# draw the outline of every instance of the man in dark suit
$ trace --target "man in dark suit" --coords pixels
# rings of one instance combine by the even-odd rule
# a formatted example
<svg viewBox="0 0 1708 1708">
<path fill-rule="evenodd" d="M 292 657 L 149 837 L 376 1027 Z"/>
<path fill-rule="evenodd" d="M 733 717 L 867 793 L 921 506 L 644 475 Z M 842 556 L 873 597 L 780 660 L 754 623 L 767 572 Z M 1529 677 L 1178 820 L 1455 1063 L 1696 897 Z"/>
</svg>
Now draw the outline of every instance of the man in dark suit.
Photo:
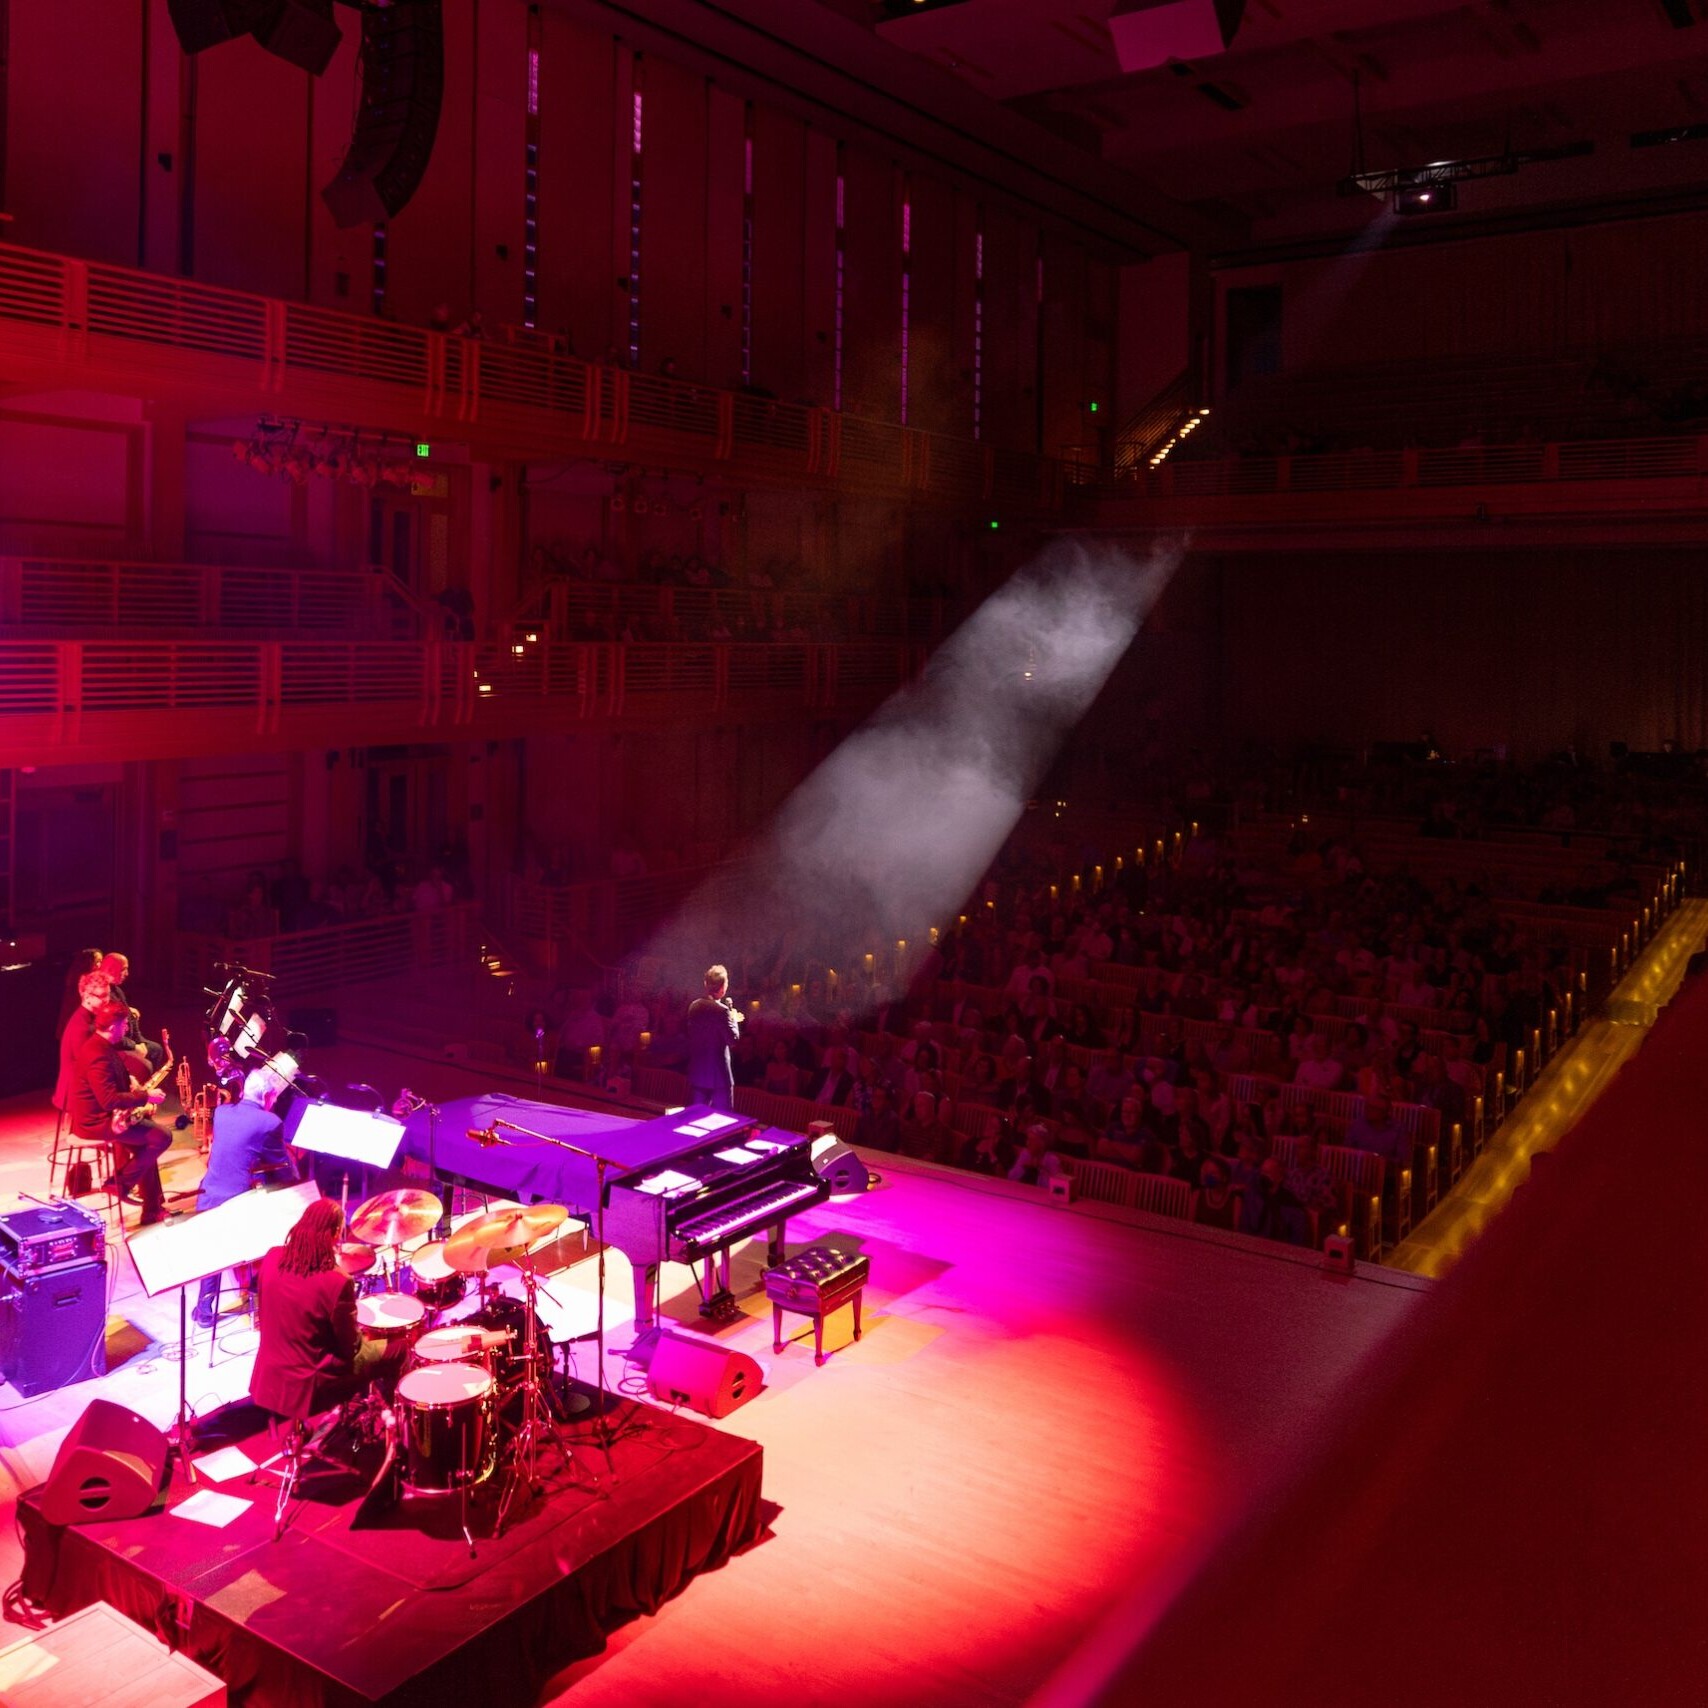
<svg viewBox="0 0 1708 1708">
<path fill-rule="evenodd" d="M 258 1405 L 283 1416 L 302 1420 L 347 1398 L 365 1381 L 378 1373 L 388 1354 L 387 1343 L 363 1338 L 358 1327 L 354 1283 L 336 1265 L 336 1245 L 345 1223 L 335 1200 L 321 1198 L 308 1206 L 281 1246 L 269 1251 L 260 1262 L 259 1339 L 249 1394 Z"/>
<path fill-rule="evenodd" d="M 247 1074 L 240 1101 L 215 1108 L 207 1167 L 197 1196 L 197 1211 L 215 1208 L 271 1178 L 294 1178 L 296 1173 L 283 1139 L 282 1121 L 272 1109 L 298 1067 L 293 1057 L 283 1055 Z M 203 1280 L 193 1316 L 198 1325 L 212 1327 L 222 1275 L 216 1274 Z M 243 1288 L 249 1286 L 249 1271 L 244 1266 L 238 1277 Z"/>
<path fill-rule="evenodd" d="M 141 1222 L 145 1225 L 163 1220 L 163 1194 L 157 1159 L 170 1145 L 170 1135 L 146 1120 L 130 1126 L 123 1135 L 115 1136 L 110 1123 L 115 1112 L 158 1106 L 165 1096 L 161 1091 L 134 1090 L 122 1049 L 131 1018 L 129 1006 L 109 998 L 94 1011 L 92 1029 L 75 1055 L 69 1114 L 72 1134 L 85 1141 L 113 1145 L 121 1161 L 107 1183 L 107 1190 L 123 1198 L 135 1191 L 142 1208 Z"/>
<path fill-rule="evenodd" d="M 733 1112 L 733 1073 L 729 1048 L 740 1034 L 740 1016 L 727 996 L 728 974 L 723 965 L 712 965 L 705 975 L 705 994 L 691 1003 L 687 1015 L 688 1058 L 687 1071 L 691 1101 Z"/>
</svg>

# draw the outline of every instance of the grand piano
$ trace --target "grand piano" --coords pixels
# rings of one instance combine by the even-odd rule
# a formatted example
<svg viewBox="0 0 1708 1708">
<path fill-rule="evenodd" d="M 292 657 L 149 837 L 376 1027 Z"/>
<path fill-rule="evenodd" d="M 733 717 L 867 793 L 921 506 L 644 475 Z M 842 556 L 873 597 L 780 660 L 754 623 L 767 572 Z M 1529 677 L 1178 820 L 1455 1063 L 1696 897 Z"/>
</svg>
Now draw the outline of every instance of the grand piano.
<svg viewBox="0 0 1708 1708">
<path fill-rule="evenodd" d="M 701 1314 L 716 1317 L 731 1314 L 730 1247 L 754 1233 L 766 1232 L 770 1264 L 781 1262 L 787 1219 L 829 1198 L 832 1186 L 814 1171 L 810 1138 L 701 1105 L 649 1121 L 625 1122 L 609 1115 L 490 1093 L 418 1111 L 406 1121 L 403 1153 L 431 1166 L 439 1179 L 497 1196 L 562 1203 L 600 1233 L 600 1170 L 583 1150 L 605 1158 L 603 1234 L 634 1266 L 636 1333 L 654 1328 L 657 1269 L 667 1259 L 700 1267 Z"/>
</svg>

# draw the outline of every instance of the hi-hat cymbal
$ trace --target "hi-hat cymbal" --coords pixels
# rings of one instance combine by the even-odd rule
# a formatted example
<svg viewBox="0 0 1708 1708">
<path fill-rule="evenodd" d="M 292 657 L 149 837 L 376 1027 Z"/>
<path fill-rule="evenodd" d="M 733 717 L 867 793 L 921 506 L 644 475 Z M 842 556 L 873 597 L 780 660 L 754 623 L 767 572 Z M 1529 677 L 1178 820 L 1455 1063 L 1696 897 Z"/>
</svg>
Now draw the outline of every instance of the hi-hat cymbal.
<svg viewBox="0 0 1708 1708">
<path fill-rule="evenodd" d="M 443 1210 L 440 1200 L 431 1193 L 413 1188 L 403 1188 L 380 1194 L 365 1201 L 349 1219 L 349 1232 L 354 1238 L 371 1246 L 394 1246 L 430 1233 L 440 1220 Z"/>
<path fill-rule="evenodd" d="M 527 1248 L 567 1220 L 567 1208 L 554 1204 L 540 1204 L 492 1211 L 473 1220 L 454 1232 L 444 1245 L 444 1260 L 451 1269 L 467 1273 L 478 1272 L 525 1257 Z"/>
</svg>

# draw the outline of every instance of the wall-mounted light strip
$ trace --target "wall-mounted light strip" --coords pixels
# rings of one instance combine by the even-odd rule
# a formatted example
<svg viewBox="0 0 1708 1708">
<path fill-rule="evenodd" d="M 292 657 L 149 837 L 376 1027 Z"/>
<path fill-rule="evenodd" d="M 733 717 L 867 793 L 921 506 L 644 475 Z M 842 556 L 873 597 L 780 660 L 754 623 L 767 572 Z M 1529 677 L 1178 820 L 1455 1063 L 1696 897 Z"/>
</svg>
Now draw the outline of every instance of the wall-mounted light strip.
<svg viewBox="0 0 1708 1708">
<path fill-rule="evenodd" d="M 842 150 L 839 144 L 835 185 L 833 367 L 832 408 L 841 411 L 843 399 L 844 334 L 844 300 L 846 256 L 845 245 L 845 181 Z"/>
<path fill-rule="evenodd" d="M 742 384 L 747 386 L 752 384 L 754 240 L 754 147 L 752 106 L 749 102 L 745 108 L 744 134 L 741 269 L 740 369 Z"/>
<path fill-rule="evenodd" d="M 538 246 L 540 133 L 539 94 L 542 22 L 538 11 L 530 11 L 528 19 L 527 100 L 524 142 L 523 325 L 531 330 L 538 325 Z"/>
<path fill-rule="evenodd" d="M 904 177 L 901 216 L 900 364 L 899 409 L 900 423 L 905 426 L 908 422 L 909 398 L 909 381 L 912 211 L 910 185 Z"/>
<path fill-rule="evenodd" d="M 641 246 L 643 123 L 643 93 L 640 86 L 641 62 L 637 54 L 634 63 L 635 86 L 632 98 L 630 185 L 630 234 L 628 289 L 628 325 L 627 350 L 630 368 L 639 369 L 641 354 Z"/>
<path fill-rule="evenodd" d="M 972 397 L 972 435 L 975 441 L 982 437 L 982 398 L 984 319 L 984 245 L 983 208 L 978 209 L 974 240 Z"/>
<path fill-rule="evenodd" d="M 387 225 L 383 222 L 376 222 L 372 229 L 372 311 L 377 316 L 383 314 L 386 300 L 387 286 Z"/>
</svg>

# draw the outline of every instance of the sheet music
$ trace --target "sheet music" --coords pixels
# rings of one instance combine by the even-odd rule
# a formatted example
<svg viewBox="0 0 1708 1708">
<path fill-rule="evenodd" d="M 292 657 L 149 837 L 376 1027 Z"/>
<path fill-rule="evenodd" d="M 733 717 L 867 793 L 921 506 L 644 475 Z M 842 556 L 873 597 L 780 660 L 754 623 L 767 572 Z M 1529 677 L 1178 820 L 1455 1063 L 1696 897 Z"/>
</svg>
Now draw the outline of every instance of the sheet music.
<svg viewBox="0 0 1708 1708">
<path fill-rule="evenodd" d="M 701 1183 L 698 1179 L 674 1170 L 667 1169 L 638 1183 L 635 1188 L 637 1192 L 660 1196 L 671 1196 L 687 1190 L 698 1189 Z"/>
<path fill-rule="evenodd" d="M 321 1195 L 314 1182 L 303 1182 L 285 1188 L 251 1190 L 216 1207 L 182 1219 L 155 1224 L 126 1234 L 126 1244 L 145 1292 L 153 1297 L 240 1264 L 256 1261 L 272 1247 L 281 1244 L 304 1210 Z"/>
<path fill-rule="evenodd" d="M 382 1169 L 391 1169 L 404 1135 L 404 1124 L 390 1117 L 330 1104 L 305 1104 L 290 1140 L 295 1147 Z"/>
</svg>

